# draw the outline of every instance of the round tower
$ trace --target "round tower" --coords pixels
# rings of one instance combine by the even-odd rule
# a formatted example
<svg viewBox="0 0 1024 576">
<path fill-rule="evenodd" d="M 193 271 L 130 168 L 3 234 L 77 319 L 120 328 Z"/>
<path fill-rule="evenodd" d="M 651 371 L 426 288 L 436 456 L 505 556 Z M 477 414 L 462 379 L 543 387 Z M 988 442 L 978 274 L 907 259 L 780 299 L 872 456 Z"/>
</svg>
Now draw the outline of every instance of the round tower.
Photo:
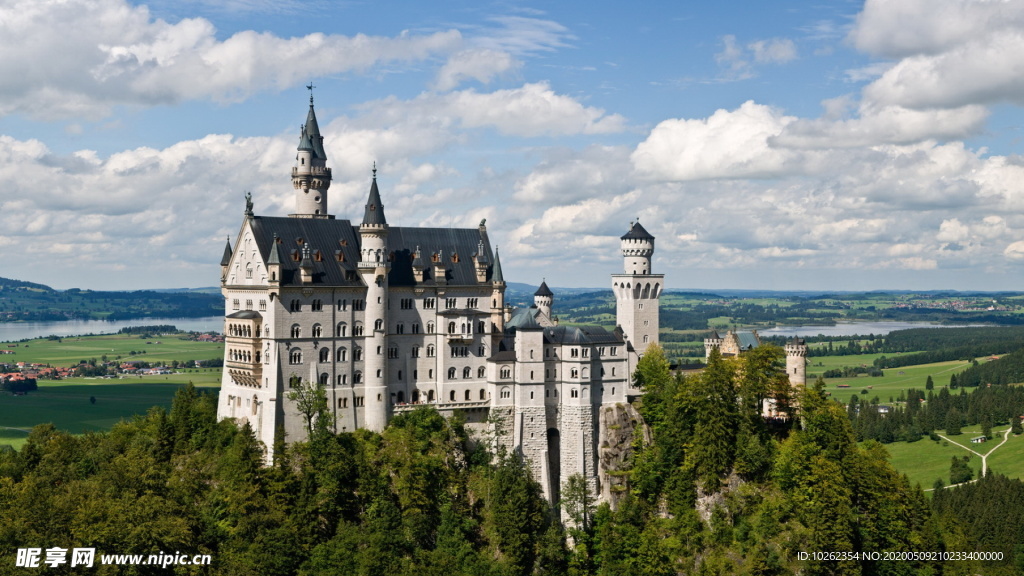
<svg viewBox="0 0 1024 576">
<path fill-rule="evenodd" d="M 292 217 L 327 218 L 327 194 L 332 178 L 331 169 L 326 166 L 326 154 L 323 147 L 323 138 L 320 134 L 316 118 L 311 93 L 309 109 L 306 122 L 301 128 L 300 140 L 297 152 L 295 165 L 292 169 L 292 180 L 296 196 L 296 212 Z"/>
<path fill-rule="evenodd" d="M 786 361 L 786 370 L 791 386 L 806 386 L 806 363 L 807 347 L 804 340 L 795 337 L 785 345 Z"/>
<path fill-rule="evenodd" d="M 629 233 L 621 237 L 621 249 L 624 260 L 624 273 L 631 275 L 643 275 L 652 274 L 651 261 L 654 250 L 654 237 L 645 230 L 638 221 L 632 224 Z"/>
<path fill-rule="evenodd" d="M 542 281 L 542 283 L 534 295 L 534 306 L 538 308 L 547 318 L 551 319 L 552 317 L 553 293 L 546 284 L 546 281 Z"/>
<path fill-rule="evenodd" d="M 382 431 L 387 423 L 390 398 L 388 389 L 386 360 L 387 342 L 387 326 L 388 276 L 390 269 L 387 246 L 388 227 L 381 202 L 374 167 L 373 178 L 362 224 L 359 229 L 361 241 L 358 271 L 367 289 L 364 320 L 366 326 L 363 387 L 365 396 L 364 405 L 365 428 L 375 431 Z"/>
</svg>

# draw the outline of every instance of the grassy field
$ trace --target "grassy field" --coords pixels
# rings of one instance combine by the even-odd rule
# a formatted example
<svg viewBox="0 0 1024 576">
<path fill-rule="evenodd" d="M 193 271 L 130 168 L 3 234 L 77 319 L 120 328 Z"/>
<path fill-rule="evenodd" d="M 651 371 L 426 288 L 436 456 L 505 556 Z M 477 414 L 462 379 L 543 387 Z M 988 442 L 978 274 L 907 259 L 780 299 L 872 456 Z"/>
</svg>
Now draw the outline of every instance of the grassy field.
<svg viewBox="0 0 1024 576">
<path fill-rule="evenodd" d="M 924 390 L 927 376 L 932 376 L 936 391 L 949 384 L 950 376 L 969 367 L 970 363 L 961 361 L 952 361 L 886 369 L 883 377 L 872 377 L 865 375 L 849 378 L 826 378 L 826 391 L 833 398 L 845 404 L 849 402 L 850 396 L 857 395 L 864 400 L 878 396 L 882 403 L 888 403 L 890 398 L 898 398 L 901 393 L 913 388 Z M 808 382 L 813 382 L 817 375 L 827 370 L 847 366 L 871 365 L 875 358 L 882 355 L 813 357 L 809 359 L 808 374 Z M 849 388 L 839 388 L 839 384 L 849 385 Z M 864 389 L 868 389 L 867 395 L 860 392 Z"/>
<path fill-rule="evenodd" d="M 144 339 L 131 335 L 112 335 L 81 337 L 68 337 L 57 340 L 38 339 L 21 343 L 0 343 L 0 348 L 12 349 L 16 354 L 1 356 L 0 361 L 11 363 L 18 362 L 32 362 L 57 366 L 70 366 L 79 364 L 83 360 L 95 359 L 101 360 L 104 355 L 110 360 L 120 359 L 124 360 L 135 359 L 155 363 L 190 360 L 205 360 L 223 357 L 223 343 L 203 342 L 183 340 L 179 334 L 167 334 Z"/>
<path fill-rule="evenodd" d="M 931 488 L 936 478 L 941 478 L 946 485 L 950 483 L 949 475 L 952 456 L 970 456 L 969 465 L 974 471 L 976 479 L 981 472 L 981 458 L 954 444 L 943 440 L 937 443 L 926 438 L 914 443 L 897 442 L 884 445 L 891 455 L 891 462 L 898 471 L 907 475 L 912 485 L 919 482 L 924 489 Z M 990 469 L 1013 478 L 1024 478 L 1024 435 L 1016 437 L 1011 435 L 1008 442 L 989 456 L 988 465 Z M 956 442 L 965 445 L 982 454 L 987 454 L 996 448 L 1002 440 L 1002 432 L 1008 427 L 1004 426 L 994 428 L 993 433 L 997 438 L 982 445 L 970 445 L 970 438 L 980 435 L 980 426 L 963 427 L 963 434 L 949 438 Z"/>
<path fill-rule="evenodd" d="M 179 388 L 191 382 L 198 386 L 209 388 L 220 386 L 220 368 L 176 374 L 140 377 L 135 376 L 122 379 L 71 379 L 50 382 L 42 381 L 39 389 L 24 396 L 0 395 L 0 444 L 8 444 L 20 449 L 30 429 L 37 424 L 51 422 L 58 428 L 77 434 L 92 431 L 107 430 L 122 419 L 128 419 L 137 414 L 145 414 L 152 406 L 162 406 L 169 409 L 175 393 Z M 89 401 L 92 396 L 96 398 L 95 404 Z"/>
</svg>

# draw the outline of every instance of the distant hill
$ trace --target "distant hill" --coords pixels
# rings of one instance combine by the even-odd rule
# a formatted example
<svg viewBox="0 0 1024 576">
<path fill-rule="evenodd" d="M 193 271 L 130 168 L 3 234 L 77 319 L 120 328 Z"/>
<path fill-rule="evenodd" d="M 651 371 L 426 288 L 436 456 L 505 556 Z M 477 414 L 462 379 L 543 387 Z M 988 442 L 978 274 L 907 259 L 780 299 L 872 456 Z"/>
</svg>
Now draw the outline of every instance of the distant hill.
<svg viewBox="0 0 1024 576">
<path fill-rule="evenodd" d="M 100 319 L 112 320 L 153 317 L 200 317 L 218 315 L 223 312 L 223 300 L 218 290 L 207 288 L 170 290 L 118 291 L 95 291 L 76 288 L 60 291 L 46 285 L 0 277 L 0 322 L 47 321 Z"/>
</svg>

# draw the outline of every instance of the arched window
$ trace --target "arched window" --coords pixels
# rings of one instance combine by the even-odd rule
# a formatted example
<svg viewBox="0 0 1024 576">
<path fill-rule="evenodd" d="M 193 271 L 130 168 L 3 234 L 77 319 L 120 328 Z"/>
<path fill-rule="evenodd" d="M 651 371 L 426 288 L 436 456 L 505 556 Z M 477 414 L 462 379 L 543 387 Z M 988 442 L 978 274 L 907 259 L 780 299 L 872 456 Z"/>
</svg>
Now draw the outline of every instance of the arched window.
<svg viewBox="0 0 1024 576">
<path fill-rule="evenodd" d="M 337 349 L 336 356 L 336 360 L 339 362 L 343 362 L 347 361 L 347 349 L 343 347 Z"/>
<path fill-rule="evenodd" d="M 577 389 L 571 389 L 570 397 L 571 396 L 572 398 L 576 398 L 580 395 L 579 394 Z"/>
<path fill-rule="evenodd" d="M 357 384 L 362 382 L 362 374 L 360 371 L 356 371 L 353 376 L 353 381 L 356 385 Z"/>
<path fill-rule="evenodd" d="M 301 337 L 301 329 L 299 325 L 297 324 L 293 324 L 295 325 L 292 325 L 290 333 L 292 338 L 297 338 Z"/>
<path fill-rule="evenodd" d="M 456 323 L 454 322 L 449 322 L 448 327 L 448 333 L 453 335 L 456 331 Z"/>
<path fill-rule="evenodd" d="M 336 328 L 336 337 L 347 337 L 347 325 L 344 323 L 339 323 Z"/>
<path fill-rule="evenodd" d="M 448 379 L 455 379 L 456 377 L 456 368 L 452 367 L 448 369 Z"/>
<path fill-rule="evenodd" d="M 377 331 L 382 331 L 383 329 L 383 320 L 381 319 L 376 319 L 374 325 L 374 330 Z"/>
<path fill-rule="evenodd" d="M 322 373 L 320 376 L 319 381 L 321 385 L 326 386 L 328 383 L 329 379 L 329 375 L 326 373 Z"/>
<path fill-rule="evenodd" d="M 428 322 L 427 325 L 427 333 L 430 334 L 434 334 L 435 332 L 435 326 L 433 322 Z"/>
<path fill-rule="evenodd" d="M 468 366 L 463 369 L 463 379 L 469 379 L 471 374 L 471 370 Z"/>
<path fill-rule="evenodd" d="M 347 375 L 340 375 L 338 376 L 337 377 L 337 383 L 338 385 L 342 385 L 347 384 Z"/>
<path fill-rule="evenodd" d="M 320 324 L 315 324 L 313 327 L 312 331 L 312 335 L 314 338 L 318 338 L 322 337 L 322 328 Z"/>
<path fill-rule="evenodd" d="M 511 397 L 511 389 L 508 387 L 503 387 L 500 392 L 500 398 L 505 399 L 507 399 Z"/>
<path fill-rule="evenodd" d="M 330 361 L 330 350 L 326 347 L 319 350 L 319 362 L 325 363 Z"/>
<path fill-rule="evenodd" d="M 397 394 L 397 402 L 400 403 L 404 403 L 405 401 L 404 391 L 398 391 Z"/>
<path fill-rule="evenodd" d="M 479 392 L 479 399 L 481 400 L 485 400 L 486 398 L 486 394 L 485 389 L 480 389 Z"/>
<path fill-rule="evenodd" d="M 454 390 L 453 390 L 451 391 L 450 392 L 449 399 L 454 402 L 456 398 L 456 394 Z"/>
<path fill-rule="evenodd" d="M 509 367 L 502 367 L 500 371 L 500 378 L 505 379 L 507 379 L 511 377 L 511 368 Z"/>
<path fill-rule="evenodd" d="M 435 349 L 434 345 L 430 344 L 427 347 L 427 357 L 434 357 L 435 355 Z"/>
<path fill-rule="evenodd" d="M 362 349 L 360 348 L 354 348 L 353 353 L 353 359 L 354 361 L 358 361 L 362 360 Z"/>
<path fill-rule="evenodd" d="M 484 378 L 486 375 L 486 371 L 485 367 L 479 367 L 477 377 L 480 378 Z"/>
<path fill-rule="evenodd" d="M 290 353 L 290 364 L 302 364 L 302 354 L 301 350 L 297 349 L 293 349 Z"/>
<path fill-rule="evenodd" d="M 435 400 L 435 394 L 434 390 L 429 390 L 427 396 L 427 402 L 432 404 Z"/>
<path fill-rule="evenodd" d="M 486 329 L 486 325 L 484 321 L 479 321 L 477 327 L 477 332 L 480 333 L 484 333 Z"/>
</svg>

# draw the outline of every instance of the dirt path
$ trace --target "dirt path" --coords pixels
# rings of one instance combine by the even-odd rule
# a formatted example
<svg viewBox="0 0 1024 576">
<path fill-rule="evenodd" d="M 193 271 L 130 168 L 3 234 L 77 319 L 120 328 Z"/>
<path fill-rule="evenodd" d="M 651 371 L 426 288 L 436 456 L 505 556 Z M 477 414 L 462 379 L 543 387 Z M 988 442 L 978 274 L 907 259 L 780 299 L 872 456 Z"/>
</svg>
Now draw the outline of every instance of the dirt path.
<svg viewBox="0 0 1024 576">
<path fill-rule="evenodd" d="M 982 469 L 980 477 L 983 477 L 987 475 L 987 457 L 995 452 L 999 448 L 1003 446 L 1008 440 L 1012 428 L 1008 428 L 1004 431 L 1002 433 L 1004 437 L 1001 442 L 986 453 L 982 454 L 941 434 L 936 434 L 941 438 L 966 450 L 982 458 Z M 976 482 L 977 479 L 962 483 L 950 485 L 946 488 L 964 484 Z M 924 491 L 931 491 L 935 489 L 928 489 Z"/>
</svg>

